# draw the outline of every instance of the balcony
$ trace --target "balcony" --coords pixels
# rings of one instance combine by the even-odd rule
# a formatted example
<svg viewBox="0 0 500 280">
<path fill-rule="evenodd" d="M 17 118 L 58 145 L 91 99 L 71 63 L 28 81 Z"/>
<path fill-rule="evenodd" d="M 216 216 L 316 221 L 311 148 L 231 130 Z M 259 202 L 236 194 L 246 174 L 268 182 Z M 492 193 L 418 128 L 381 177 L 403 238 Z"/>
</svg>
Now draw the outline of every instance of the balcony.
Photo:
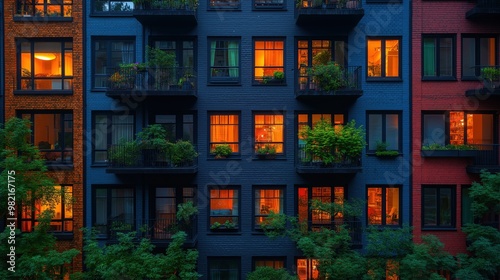
<svg viewBox="0 0 500 280">
<path fill-rule="evenodd" d="M 177 0 L 170 1 L 152 0 L 151 3 L 144 3 L 134 6 L 133 15 L 138 21 L 144 25 L 151 25 L 174 26 L 178 28 L 186 27 L 190 28 L 197 25 L 197 14 L 198 0 L 189 0 L 185 1 Z"/>
<path fill-rule="evenodd" d="M 473 89 L 468 89 L 465 93 L 466 97 L 476 97 L 481 100 L 485 100 L 489 97 L 496 96 L 500 96 L 500 66 L 475 66 L 473 71 L 473 75 L 478 79 L 477 87 Z"/>
<path fill-rule="evenodd" d="M 349 66 L 342 70 L 338 81 L 339 87 L 333 90 L 322 90 L 322 84 L 310 71 L 311 67 L 302 67 L 297 70 L 299 86 L 296 90 L 296 97 L 303 99 L 316 99 L 331 98 L 337 100 L 355 100 L 364 94 L 361 87 L 361 66 Z"/>
<path fill-rule="evenodd" d="M 297 25 L 310 26 L 335 26 L 347 29 L 352 29 L 361 19 L 364 15 L 364 11 L 361 5 L 361 0 L 303 0 L 298 3 L 295 15 Z"/>
<path fill-rule="evenodd" d="M 192 75 L 194 69 L 190 68 L 174 67 L 176 68 L 146 68 L 140 71 L 129 69 L 117 68 L 113 73 L 108 75 L 106 95 L 113 98 L 120 98 L 138 95 L 152 97 L 173 97 L 191 100 L 197 99 L 196 82 L 196 77 Z"/>
<path fill-rule="evenodd" d="M 477 174 L 481 173 L 481 170 L 486 170 L 490 172 L 500 172 L 499 157 L 499 144 L 477 144 L 478 150 L 475 151 L 475 154 L 472 158 L 472 163 L 466 167 L 467 172 Z"/>
<path fill-rule="evenodd" d="M 355 174 L 362 171 L 362 167 L 361 162 L 361 156 L 354 158 L 345 157 L 337 156 L 335 162 L 326 164 L 319 158 L 309 153 L 306 153 L 304 149 L 306 145 L 299 145 L 297 153 L 296 165 L 296 169 L 297 173 L 302 174 Z M 332 154 L 335 157 L 336 152 L 332 150 Z"/>
<path fill-rule="evenodd" d="M 488 22 L 495 23 L 497 22 L 500 15 L 500 0 L 477 0 L 477 2 L 473 9 L 466 12 L 466 19 L 482 21 Z"/>
<path fill-rule="evenodd" d="M 139 220 L 127 219 L 109 219 L 107 225 L 98 227 L 98 230 L 106 234 L 109 243 L 116 243 L 118 240 L 118 233 L 136 232 L 137 239 L 145 238 L 150 239 L 151 243 L 157 247 L 166 248 L 172 240 L 173 235 L 179 231 L 184 231 L 187 235 L 185 243 L 185 247 L 195 247 L 197 240 L 197 219 L 193 218 L 191 222 L 187 225 L 178 221 L 175 216 L 175 214 L 164 214 L 172 217 L 164 218 Z"/>
<path fill-rule="evenodd" d="M 173 174 L 177 175 L 188 174 L 196 174 L 198 170 L 197 157 L 186 159 L 182 159 L 179 154 L 163 152 L 158 149 L 131 149 L 129 145 L 125 144 L 121 145 L 114 145 L 109 150 L 109 164 L 106 169 L 106 173 L 123 174 Z"/>
<path fill-rule="evenodd" d="M 314 231 L 318 231 L 324 228 L 330 229 L 335 231 L 339 231 L 341 226 L 344 226 L 348 231 L 351 238 L 351 244 L 353 248 L 362 248 L 362 240 L 363 228 L 360 220 L 356 218 L 353 219 L 349 220 L 336 219 L 328 223 L 323 223 L 320 221 L 317 222 L 313 221 L 308 221 L 308 226 L 309 230 Z"/>
</svg>

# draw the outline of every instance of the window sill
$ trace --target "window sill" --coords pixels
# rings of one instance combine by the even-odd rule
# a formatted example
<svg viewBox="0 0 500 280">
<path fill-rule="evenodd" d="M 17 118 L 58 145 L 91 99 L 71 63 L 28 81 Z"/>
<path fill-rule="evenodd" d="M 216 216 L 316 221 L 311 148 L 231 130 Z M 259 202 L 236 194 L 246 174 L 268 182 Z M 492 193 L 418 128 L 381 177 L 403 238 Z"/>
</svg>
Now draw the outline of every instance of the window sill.
<svg viewBox="0 0 500 280">
<path fill-rule="evenodd" d="M 92 17 L 132 17 L 134 13 L 130 12 L 91 12 L 89 16 Z"/>
<path fill-rule="evenodd" d="M 73 170 L 74 168 L 74 167 L 73 163 L 64 164 L 60 163 L 58 164 L 47 164 L 47 169 L 50 171 L 68 170 Z"/>
<path fill-rule="evenodd" d="M 50 17 L 52 16 L 40 16 L 20 15 L 14 15 L 13 20 L 15 22 L 73 22 L 73 17 L 68 17 L 57 16 Z"/>
<path fill-rule="evenodd" d="M 233 11 L 240 12 L 242 11 L 240 5 L 237 6 L 239 7 L 220 6 L 222 7 L 209 7 L 208 6 L 207 11 L 216 11 L 214 12 L 221 11 Z"/>
<path fill-rule="evenodd" d="M 241 157 L 238 155 L 232 155 L 232 156 L 220 158 L 215 158 L 215 156 L 211 156 L 206 160 L 219 161 L 236 160 L 241 160 Z"/>
<path fill-rule="evenodd" d="M 259 5 L 254 5 L 252 9 L 254 11 L 287 11 L 285 4 L 281 5 L 283 6 L 269 6 L 265 5 L 257 6 Z"/>
<path fill-rule="evenodd" d="M 447 81 L 454 82 L 458 81 L 456 77 L 422 77 L 421 81 Z"/>
<path fill-rule="evenodd" d="M 277 160 L 286 160 L 286 157 L 283 155 L 254 155 L 251 160 L 260 161 Z"/>
<path fill-rule="evenodd" d="M 241 86 L 241 85 L 240 81 L 224 80 L 210 80 L 207 85 L 210 86 Z"/>
<path fill-rule="evenodd" d="M 366 77 L 366 82 L 401 82 L 403 81 L 401 77 Z"/>
<path fill-rule="evenodd" d="M 73 90 L 14 90 L 14 95 L 73 95 Z"/>
<path fill-rule="evenodd" d="M 239 235 L 243 234 L 238 230 L 240 229 L 210 229 L 210 232 L 207 233 L 207 235 Z"/>
<path fill-rule="evenodd" d="M 457 228 L 455 227 L 422 227 L 421 231 L 457 231 Z"/>
<path fill-rule="evenodd" d="M 99 168 L 108 167 L 108 163 L 92 163 L 90 167 L 97 167 Z"/>
</svg>

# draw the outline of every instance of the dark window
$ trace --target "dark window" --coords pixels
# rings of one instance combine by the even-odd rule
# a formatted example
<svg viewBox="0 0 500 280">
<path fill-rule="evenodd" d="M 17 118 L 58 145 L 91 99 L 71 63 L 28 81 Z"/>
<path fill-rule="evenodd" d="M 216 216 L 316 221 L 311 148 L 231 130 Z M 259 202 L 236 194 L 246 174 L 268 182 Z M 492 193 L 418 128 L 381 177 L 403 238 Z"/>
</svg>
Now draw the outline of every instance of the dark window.
<svg viewBox="0 0 500 280">
<path fill-rule="evenodd" d="M 401 208 L 401 199 L 400 187 L 378 186 L 367 186 L 367 211 L 368 225 L 397 225 L 401 224 L 400 214 Z"/>
<path fill-rule="evenodd" d="M 494 129 L 496 120 L 493 113 L 470 113 L 462 111 L 454 111 L 446 113 L 424 113 L 423 118 L 423 146 L 434 144 L 444 145 L 448 144 L 457 145 L 462 145 L 466 144 L 471 145 L 475 144 L 480 145 L 490 145 L 494 143 Z"/>
<path fill-rule="evenodd" d="M 170 239 L 175 232 L 176 234 L 176 226 L 179 224 L 176 216 L 178 206 L 183 203 L 190 202 L 195 203 L 195 189 L 192 187 L 179 188 L 171 187 L 155 187 L 154 206 L 151 210 L 151 216 L 153 220 L 148 222 L 148 224 L 153 225 L 153 239 Z"/>
<path fill-rule="evenodd" d="M 195 76 L 195 44 L 194 40 L 190 39 L 167 39 L 163 40 L 155 40 L 151 43 L 153 47 L 174 55 L 176 64 L 172 69 L 166 69 L 169 81 L 167 82 L 172 85 L 172 84 L 177 85 L 180 79 L 184 77 L 190 77 Z"/>
<path fill-rule="evenodd" d="M 53 204 L 46 204 L 39 201 L 34 202 L 34 205 L 22 205 L 21 224 L 21 228 L 22 232 L 31 232 L 38 223 L 38 219 L 40 214 L 46 211 L 52 211 L 52 217 L 49 230 L 54 233 L 73 232 L 72 186 L 64 185 L 66 186 L 56 186 L 54 187 L 57 193 Z"/>
<path fill-rule="evenodd" d="M 228 230 L 237 229 L 239 226 L 239 189 L 232 187 L 228 187 L 223 189 L 219 188 L 212 188 L 208 191 L 210 191 L 210 219 L 209 217 L 210 228 L 213 230 Z"/>
<path fill-rule="evenodd" d="M 16 14 L 19 15 L 41 16 L 54 17 L 72 17 L 72 0 L 39 0 L 35 1 L 31 0 L 17 0 L 17 10 Z"/>
<path fill-rule="evenodd" d="M 209 9 L 217 10 L 234 9 L 239 9 L 240 7 L 240 0 L 209 0 Z"/>
<path fill-rule="evenodd" d="M 401 55 L 400 51 L 401 39 L 397 38 L 367 38 L 367 75 L 368 79 L 377 78 L 394 78 L 401 79 Z"/>
<path fill-rule="evenodd" d="M 470 186 L 463 186 L 461 192 L 461 222 L 462 226 L 464 226 L 469 223 L 474 223 L 474 218 L 472 210 L 472 199 L 470 196 Z"/>
<path fill-rule="evenodd" d="M 119 227 L 123 229 L 126 228 L 132 231 L 135 227 L 135 199 L 134 190 L 126 186 L 118 186 L 114 187 L 96 187 L 94 190 L 93 228 L 94 226 L 100 235 L 107 236 L 113 228 Z"/>
<path fill-rule="evenodd" d="M 455 191 L 454 187 L 438 186 L 422 186 L 422 227 L 426 228 L 439 227 L 444 227 L 455 228 Z"/>
<path fill-rule="evenodd" d="M 119 13 L 126 13 L 126 12 L 130 13 L 133 11 L 134 7 L 134 2 L 136 1 L 128 0 L 94 0 L 92 4 L 94 14 L 95 13 L 100 13 L 98 14 L 104 13 L 108 14 Z"/>
<path fill-rule="evenodd" d="M 254 82 L 262 84 L 268 84 L 273 83 L 282 84 L 285 82 L 284 71 L 284 40 L 263 40 L 254 40 Z"/>
<path fill-rule="evenodd" d="M 239 114 L 221 114 L 215 113 L 210 115 L 210 152 L 218 145 L 223 144 L 229 144 L 233 153 L 238 153 L 240 140 L 239 139 Z"/>
<path fill-rule="evenodd" d="M 18 54 L 19 58 L 18 71 L 18 80 L 17 89 L 21 90 L 40 91 L 69 91 L 73 89 L 73 44 L 71 41 L 62 39 L 49 41 L 29 40 L 23 39 L 18 41 Z"/>
<path fill-rule="evenodd" d="M 194 114 L 190 113 L 178 113 L 174 114 L 154 114 L 154 124 L 160 124 L 164 127 L 167 132 L 167 138 L 170 142 L 174 142 L 180 139 L 188 141 L 195 144 L 194 140 L 196 139 L 195 134 L 195 118 Z"/>
<path fill-rule="evenodd" d="M 241 278 L 240 272 L 241 260 L 239 257 L 208 257 L 208 280 L 240 280 Z"/>
<path fill-rule="evenodd" d="M 384 143 L 387 145 L 386 150 L 392 150 L 401 151 L 401 114 L 398 112 L 393 112 L 381 113 L 370 112 L 368 115 L 368 127 L 367 131 L 368 139 L 368 151 L 376 151 L 378 143 Z"/>
<path fill-rule="evenodd" d="M 284 114 L 274 113 L 276 114 L 254 114 L 254 127 L 255 147 L 255 151 L 260 148 L 264 148 L 267 145 L 273 146 L 278 154 L 284 154 Z"/>
<path fill-rule="evenodd" d="M 423 58 L 422 62 L 423 68 L 422 78 L 454 78 L 456 73 L 455 66 L 455 37 L 448 35 L 426 35 L 422 37 L 423 51 Z"/>
<path fill-rule="evenodd" d="M 37 112 L 35 113 L 21 113 L 21 117 L 24 119 L 29 119 L 32 123 L 32 129 L 31 142 L 40 149 L 41 156 L 45 159 L 47 164 L 71 164 L 73 161 L 73 113 L 57 113 Z"/>
<path fill-rule="evenodd" d="M 93 113 L 93 163 L 103 163 L 107 162 L 108 157 L 107 153 L 109 146 L 119 144 L 120 141 L 124 141 L 133 140 L 134 136 L 134 126 L 135 124 L 134 115 L 114 114 L 110 112 Z"/>
<path fill-rule="evenodd" d="M 462 78 L 467 79 L 474 78 L 480 76 L 480 71 L 481 67 L 490 66 L 495 66 L 498 59 L 496 54 L 497 52 L 497 39 L 493 36 L 481 36 L 473 37 L 465 35 L 462 38 Z"/>
<path fill-rule="evenodd" d="M 270 213 L 280 214 L 284 214 L 284 190 L 281 188 L 265 187 L 256 187 L 254 190 L 254 200 L 255 198 L 254 207 L 254 213 L 255 217 L 254 224 L 255 228 L 259 229 L 262 222 L 268 217 Z"/>
<path fill-rule="evenodd" d="M 334 202 L 338 205 L 343 204 L 345 191 L 343 186 L 325 186 L 319 187 L 300 187 L 297 189 L 298 195 L 297 194 L 298 202 L 298 218 L 299 222 L 303 222 L 308 224 L 310 229 L 314 230 L 318 230 L 323 227 L 331 228 L 333 220 L 342 219 L 343 213 L 339 212 L 331 213 L 322 210 L 311 208 L 311 201 L 314 200 L 320 201 L 324 203 L 332 203 Z"/>
<path fill-rule="evenodd" d="M 214 39 L 209 39 L 209 82 L 240 82 L 240 39 L 236 38 L 226 39 Z"/>
<path fill-rule="evenodd" d="M 120 64 L 135 63 L 135 41 L 129 38 L 125 39 L 121 38 L 114 39 L 106 38 L 94 38 L 92 43 L 93 45 L 93 70 L 92 76 L 93 78 L 92 89 L 106 89 L 109 75 L 119 68 Z"/>
<path fill-rule="evenodd" d="M 281 269 L 285 267 L 285 262 L 286 258 L 284 257 L 253 257 L 254 270 L 259 267 L 271 267 L 277 269 Z"/>
</svg>

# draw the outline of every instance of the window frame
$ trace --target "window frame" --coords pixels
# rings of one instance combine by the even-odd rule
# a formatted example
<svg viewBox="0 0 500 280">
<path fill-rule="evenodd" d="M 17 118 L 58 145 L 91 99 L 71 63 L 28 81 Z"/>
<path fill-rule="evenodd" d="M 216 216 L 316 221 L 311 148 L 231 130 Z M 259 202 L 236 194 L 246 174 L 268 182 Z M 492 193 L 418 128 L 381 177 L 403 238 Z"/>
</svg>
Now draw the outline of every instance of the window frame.
<svg viewBox="0 0 500 280">
<path fill-rule="evenodd" d="M 254 37 L 252 43 L 253 47 L 252 52 L 253 56 L 252 62 L 253 60 L 252 66 L 253 64 L 252 73 L 252 84 L 257 85 L 271 85 L 269 84 L 275 85 L 277 84 L 282 85 L 286 85 L 286 74 L 284 77 L 283 81 L 273 81 L 273 76 L 265 76 L 267 75 L 262 76 L 262 79 L 256 79 L 255 72 L 257 68 L 261 68 L 265 71 L 266 68 L 281 68 L 281 70 L 274 70 L 277 71 L 281 71 L 285 75 L 286 63 L 286 42 L 285 38 L 281 37 Z M 273 42 L 273 46 L 277 42 L 281 42 L 283 46 L 282 51 L 282 63 L 281 67 L 279 66 L 273 67 L 275 66 L 266 66 L 264 65 L 260 66 L 256 66 L 255 62 L 257 50 L 264 51 L 278 51 L 281 49 L 272 48 L 274 49 L 268 49 L 264 47 L 263 49 L 257 49 L 256 45 L 259 41 L 265 44 L 264 45 L 268 42 Z M 271 78 L 269 80 L 266 78 Z"/>
<path fill-rule="evenodd" d="M 54 21 L 50 18 L 71 18 L 72 16 L 73 0 L 66 0 L 59 3 L 50 3 L 50 0 L 42 0 L 44 3 L 22 3 L 24 2 L 29 2 L 25 0 L 16 0 L 16 6 L 18 14 L 22 16 L 27 15 L 39 17 L 47 17 L 49 21 Z M 55 11 L 51 13 L 48 9 L 51 7 L 56 7 L 59 6 L 59 12 Z M 32 12 L 28 13 L 24 10 L 23 6 L 27 6 L 32 9 Z M 41 7 L 39 6 L 43 6 L 43 11 L 37 10 L 37 7 Z M 65 3 L 65 1 L 70 1 L 70 3 Z M 70 9 L 64 9 L 68 7 Z"/>
<path fill-rule="evenodd" d="M 223 11 L 229 10 L 229 11 L 233 10 L 238 11 L 236 10 L 241 10 L 241 0 L 228 0 L 218 1 L 220 2 L 224 2 L 223 4 L 217 5 L 215 4 L 216 0 L 208 0 L 207 5 L 208 10 L 211 11 L 216 11 L 225 10 Z"/>
<path fill-rule="evenodd" d="M 105 227 L 106 229 L 106 233 L 97 233 L 97 239 L 108 239 L 111 237 L 108 233 L 112 230 L 108 227 L 109 222 L 111 213 L 111 208 L 113 207 L 113 203 L 112 190 L 115 189 L 120 190 L 127 189 L 132 190 L 132 203 L 133 201 L 132 210 L 132 218 L 133 222 L 131 230 L 135 230 L 136 226 L 137 206 L 137 196 L 136 189 L 131 185 L 127 185 L 92 185 L 92 227 L 96 227 L 97 210 L 96 212 L 97 205 L 97 201 L 96 201 L 98 189 L 104 189 L 106 192 L 106 223 Z"/>
<path fill-rule="evenodd" d="M 272 112 L 264 111 L 254 111 L 252 114 L 252 133 L 253 139 L 252 144 L 253 142 L 253 155 L 257 155 L 257 149 L 266 145 L 271 145 L 273 146 L 278 145 L 282 145 L 282 152 L 278 152 L 279 149 L 277 149 L 276 155 L 280 157 L 286 157 L 286 138 L 287 140 L 286 133 L 286 113 L 283 111 L 276 111 Z M 265 141 L 261 142 L 256 140 L 257 135 L 256 134 L 256 116 L 273 116 L 274 123 L 271 125 L 281 125 L 282 127 L 283 142 L 277 142 L 273 141 L 267 142 Z M 275 124 L 275 116 L 283 116 L 283 124 Z M 265 123 L 261 125 L 266 125 Z M 269 125 L 271 124 L 266 124 Z"/>
<path fill-rule="evenodd" d="M 232 263 L 230 264 L 236 266 L 230 269 L 237 269 L 237 273 L 238 275 L 236 279 L 230 279 L 233 280 L 241 280 L 241 267 L 242 269 L 241 261 L 241 257 L 239 256 L 228 256 L 220 257 L 212 256 L 208 256 L 207 259 L 207 268 L 208 280 L 216 280 L 211 277 L 212 268 L 215 262 L 225 264 Z M 220 271 L 220 268 L 216 269 Z"/>
<path fill-rule="evenodd" d="M 422 34 L 421 41 L 421 77 L 422 81 L 431 81 L 435 80 L 444 81 L 456 81 L 457 79 L 456 70 L 457 72 L 456 54 L 457 56 L 456 47 L 456 34 Z M 440 73 L 441 64 L 440 62 L 441 52 L 439 51 L 441 43 L 441 39 L 451 39 L 451 48 L 452 55 L 451 68 L 452 76 L 441 76 Z M 434 66 L 436 70 L 436 76 L 425 76 L 424 72 L 425 66 L 425 49 L 424 40 L 427 39 L 434 39 L 435 53 L 435 62 Z"/>
<path fill-rule="evenodd" d="M 287 257 L 285 256 L 253 256 L 252 259 L 252 271 L 253 271 L 258 267 L 272 267 L 270 266 L 257 266 L 257 262 L 262 261 L 272 261 L 273 263 L 272 269 L 273 268 L 278 269 L 280 269 L 276 267 L 276 262 L 282 262 L 283 266 L 283 267 L 280 268 L 286 269 L 286 261 Z"/>
<path fill-rule="evenodd" d="M 35 143 L 35 134 L 37 130 L 35 120 L 35 115 L 46 115 L 59 116 L 59 127 L 60 131 L 58 134 L 63 134 L 62 140 L 64 140 L 59 149 L 52 148 L 46 149 L 39 148 L 41 155 L 46 158 L 45 164 L 48 166 L 73 166 L 75 149 L 74 148 L 75 137 L 74 124 L 74 115 L 72 110 L 21 110 L 17 111 L 17 115 L 22 118 L 25 115 L 29 115 L 29 120 L 31 123 L 31 128 L 32 132 L 30 135 L 30 142 L 35 146 L 39 147 L 39 143 Z M 65 143 L 65 137 L 66 132 L 65 130 L 67 121 L 70 122 L 71 130 L 71 150 L 66 146 L 70 143 Z M 51 160 L 50 159 L 59 154 L 61 161 Z M 65 119 L 65 116 L 70 116 L 70 119 Z M 65 160 L 69 154 L 70 160 Z M 54 145 L 60 143 L 57 140 Z M 55 122 L 53 128 L 55 131 Z"/>
<path fill-rule="evenodd" d="M 342 201 L 347 201 L 347 188 L 345 185 L 335 184 L 326 185 L 324 184 L 317 184 L 315 185 L 297 185 L 295 188 L 295 193 L 296 195 L 295 200 L 296 212 L 300 222 L 299 212 L 300 202 L 299 189 L 303 188 L 307 189 L 307 223 L 308 229 L 312 230 L 313 228 L 318 227 L 325 227 L 326 224 L 330 228 L 337 218 L 343 220 L 344 218 L 343 214 L 337 217 L 333 215 L 329 214 L 330 216 L 330 224 L 318 223 L 313 223 L 313 213 L 314 209 L 311 206 L 309 202 L 318 197 L 313 196 L 313 188 L 317 188 L 330 187 L 330 203 L 334 203 L 336 199 L 338 199 L 335 195 L 335 188 L 342 188 L 343 190 L 342 195 L 343 193 Z"/>
<path fill-rule="evenodd" d="M 495 43 L 494 50 L 495 48 L 494 54 L 497 56 L 494 58 L 495 62 L 493 66 L 498 65 L 499 61 L 499 55 L 497 55 L 499 51 L 499 39 L 498 35 L 492 34 L 461 34 L 461 50 L 462 52 L 460 56 L 461 58 L 461 80 L 466 81 L 476 81 L 480 79 L 480 70 L 475 68 L 475 76 L 464 76 L 464 70 L 463 72 L 464 64 L 464 57 L 463 53 L 464 49 L 464 38 L 473 38 L 475 41 L 475 51 L 474 56 L 475 66 L 480 66 L 480 53 L 481 55 L 480 48 L 480 39 L 488 38 L 492 38 L 495 40 L 494 45 Z M 485 64 L 481 66 L 486 66 Z"/>
<path fill-rule="evenodd" d="M 456 230 L 456 209 L 457 205 L 456 192 L 456 185 L 422 185 L 421 188 L 421 224 L 422 230 Z M 425 215 L 426 213 L 424 189 L 437 189 L 436 200 L 436 205 L 434 205 L 436 211 L 436 215 L 437 225 L 425 225 Z M 451 199 L 450 206 L 450 225 L 441 225 L 441 210 L 440 212 L 441 189 L 449 189 L 451 193 L 450 195 Z"/>
<path fill-rule="evenodd" d="M 159 123 L 155 120 L 157 116 L 167 116 L 165 115 L 175 116 L 175 139 L 166 139 L 174 142 L 180 139 L 190 141 L 194 145 L 196 145 L 197 135 L 197 115 L 195 111 L 184 111 L 180 112 L 174 111 L 156 110 L 149 113 L 149 124 L 161 124 L 159 125 L 168 124 L 174 124 L 174 123 Z M 184 117 L 192 114 L 193 120 L 192 124 L 193 130 L 192 141 L 189 139 L 184 139 L 184 125 L 190 122 L 184 122 Z"/>
<path fill-rule="evenodd" d="M 278 190 L 280 195 L 278 198 L 280 201 L 279 200 L 280 206 L 280 212 L 275 214 L 284 214 L 286 213 L 285 206 L 286 208 L 286 203 L 285 199 L 286 195 L 286 186 L 272 185 L 274 186 L 253 186 L 252 199 L 253 203 L 252 204 L 253 208 L 252 212 L 253 220 L 252 224 L 253 226 L 253 230 L 257 231 L 261 231 L 263 230 L 260 226 L 256 221 L 257 218 L 261 217 L 265 219 L 265 218 L 269 216 L 269 214 L 257 214 L 256 212 L 257 200 L 257 191 L 262 190 Z M 276 199 L 276 197 L 272 197 L 272 199 Z M 261 199 L 263 198 L 262 196 Z"/>
<path fill-rule="evenodd" d="M 92 111 L 91 121 L 92 131 L 92 165 L 97 166 L 107 166 L 108 162 L 106 161 L 102 161 L 97 162 L 95 154 L 99 151 L 101 152 L 105 151 L 108 152 L 110 146 L 113 144 L 112 141 L 113 124 L 112 119 L 113 116 L 119 116 L 124 114 L 112 112 L 114 111 Z M 96 149 L 96 134 L 97 130 L 96 125 L 96 117 L 99 115 L 105 115 L 107 120 L 106 129 L 106 138 L 107 148 L 106 150 Z M 132 130 L 133 137 L 135 137 L 136 131 L 137 120 L 136 119 L 135 113 L 131 111 L 127 114 L 124 115 L 133 117 L 133 132 Z"/>
<path fill-rule="evenodd" d="M 136 54 L 137 50 L 136 45 L 136 41 L 135 37 L 119 37 L 121 36 L 113 37 L 91 36 L 91 73 L 91 83 L 90 90 L 94 92 L 102 91 L 106 91 L 108 86 L 108 79 L 113 72 L 118 68 L 120 63 L 123 63 L 123 59 L 118 65 L 109 65 L 113 63 L 111 58 L 113 57 L 112 44 L 117 42 L 130 44 L 134 46 L 134 50 L 132 52 L 133 57 L 132 61 L 136 61 Z M 104 66 L 105 70 L 103 74 L 97 74 L 96 69 L 97 59 L 95 45 L 97 42 L 106 44 L 106 65 Z M 96 79 L 100 77 L 106 80 L 106 85 L 103 87 L 96 87 Z"/>
<path fill-rule="evenodd" d="M 208 227 L 209 231 L 216 232 L 222 232 L 220 233 L 229 232 L 237 232 L 241 231 L 241 201 L 242 203 L 241 194 L 241 186 L 223 186 L 225 187 L 217 186 L 208 186 L 208 194 L 209 198 L 208 205 Z M 228 216 L 220 215 L 216 215 L 212 213 L 212 202 L 211 191 L 215 190 L 219 191 L 219 196 L 213 199 L 220 199 L 220 191 L 232 190 L 233 192 L 233 197 L 227 199 L 234 199 L 234 191 L 237 191 L 237 203 L 238 201 L 237 210 L 237 216 L 232 213 Z M 236 217 L 237 223 L 234 228 L 212 228 L 211 218 L 218 218 L 216 217 L 225 218 L 230 217 L 232 222 Z M 233 207 L 231 210 L 234 210 L 234 204 Z M 222 222 L 220 226 L 224 225 Z"/>
<path fill-rule="evenodd" d="M 74 199 L 73 192 L 73 185 L 65 184 L 61 184 L 53 187 L 61 187 L 60 193 L 61 193 L 60 201 L 61 207 L 61 218 L 57 219 L 53 217 L 51 220 L 51 224 L 54 222 L 61 222 L 61 231 L 54 231 L 49 229 L 49 232 L 53 234 L 57 238 L 64 238 L 64 236 L 70 236 L 72 237 L 75 230 L 75 216 L 73 212 L 73 203 L 68 201 Z M 36 206 L 37 202 L 33 201 L 28 202 L 32 206 L 25 206 L 26 203 L 22 203 L 23 207 L 20 209 L 23 213 L 26 210 L 25 207 L 28 207 L 30 208 L 29 218 L 23 218 L 24 214 L 19 215 L 18 220 L 18 225 L 21 231 L 24 223 L 30 223 L 31 231 L 23 231 L 24 232 L 30 232 L 34 231 L 35 227 L 38 223 Z M 66 211 L 63 210 L 67 207 L 66 201 L 71 207 L 72 218 L 66 218 L 65 215 Z M 71 222 L 71 231 L 64 231 L 65 226 L 64 225 L 65 222 Z M 71 192 L 66 191 L 66 187 L 71 187 Z M 65 197 L 67 193 L 70 193 L 70 198 Z M 42 206 L 42 203 L 39 204 Z"/>
<path fill-rule="evenodd" d="M 93 0 L 91 3 L 91 16 L 128 16 L 126 15 L 132 16 L 135 8 L 134 4 L 132 0 Z M 132 8 L 129 10 L 121 10 L 117 11 L 115 10 L 111 10 L 109 7 L 111 7 L 111 2 L 130 2 L 124 4 L 132 4 L 130 8 Z M 97 2 L 103 2 L 102 5 L 108 4 L 108 9 L 107 11 L 101 10 L 102 11 L 97 10 Z"/>
<path fill-rule="evenodd" d="M 72 95 L 75 80 L 75 69 L 72 70 L 73 75 L 66 75 L 65 68 L 66 53 L 70 53 L 72 58 L 71 64 L 74 65 L 75 60 L 73 50 L 73 42 L 72 38 L 22 38 L 16 39 L 16 57 L 17 61 L 16 66 L 16 75 L 17 79 L 14 94 L 23 94 L 46 95 L 56 94 L 57 95 Z M 61 75 L 54 77 L 37 77 L 37 74 L 35 70 L 35 45 L 38 43 L 59 43 L 60 45 L 59 53 L 61 57 L 60 59 L 61 67 Z M 62 89 L 35 89 L 37 79 L 38 80 L 43 80 L 51 82 L 60 81 Z M 31 69 L 23 68 L 21 64 L 22 48 L 23 43 L 29 43 L 30 52 L 29 55 Z M 25 76 L 23 69 L 27 70 L 29 72 L 29 76 Z M 69 89 L 64 88 L 67 82 L 69 86 Z M 26 84 L 27 89 L 23 88 L 22 84 Z M 71 46 L 66 46 L 66 44 L 70 44 Z"/>
<path fill-rule="evenodd" d="M 366 67 L 365 76 L 367 82 L 374 81 L 372 82 L 383 81 L 390 81 L 399 82 L 403 80 L 402 67 L 402 61 L 403 63 L 402 54 L 403 49 L 402 44 L 402 36 L 366 36 L 366 59 L 365 63 Z M 368 76 L 369 65 L 368 60 L 369 53 L 368 52 L 368 42 L 371 40 L 381 40 L 381 76 Z M 385 47 L 388 40 L 398 40 L 398 77 L 387 77 L 386 74 L 387 68 L 386 70 L 386 65 L 385 61 L 386 61 Z"/>
<path fill-rule="evenodd" d="M 402 222 L 402 211 L 403 207 L 402 196 L 402 189 L 403 189 L 402 185 L 366 185 L 366 200 L 368 203 L 369 199 L 368 195 L 370 188 L 379 188 L 382 190 L 381 197 L 381 224 L 374 224 L 370 223 L 369 212 L 369 207 L 367 202 L 366 209 L 366 226 L 385 227 L 401 227 L 403 223 Z M 399 201 L 398 210 L 398 219 L 397 224 L 386 224 L 387 218 L 386 199 L 387 189 L 398 189 L 398 203 Z"/>
<path fill-rule="evenodd" d="M 208 112 L 208 146 L 209 156 L 216 156 L 211 154 L 212 148 L 211 150 L 212 145 L 229 144 L 231 148 L 233 144 L 238 146 L 238 150 L 236 151 L 232 151 L 232 154 L 241 154 L 241 112 L 225 111 L 226 112 L 218 111 L 214 111 L 212 112 Z M 212 125 L 211 120 L 212 116 L 225 116 L 223 115 L 230 116 L 237 116 L 238 118 L 237 128 L 238 136 L 238 141 L 236 142 L 212 142 L 211 139 L 212 135 L 211 134 L 211 127 Z M 233 124 L 226 124 L 229 125 L 235 125 Z"/>
<path fill-rule="evenodd" d="M 402 111 L 366 111 L 366 141 L 367 145 L 366 148 L 367 154 L 375 154 L 376 149 L 370 149 L 369 132 L 370 131 L 369 120 L 370 115 L 382 115 L 382 142 L 386 143 L 387 135 L 387 115 L 398 115 L 398 148 L 394 150 L 399 152 L 401 155 L 402 151 L 402 145 L 403 137 L 402 128 L 403 130 L 402 123 Z"/>
<path fill-rule="evenodd" d="M 207 57 L 208 61 L 207 81 L 209 85 L 240 85 L 242 77 L 241 68 L 241 37 L 208 37 L 207 44 L 207 48 L 208 52 Z M 238 77 L 230 77 L 230 66 L 217 66 L 219 67 L 212 66 L 211 59 L 211 54 L 212 50 L 211 48 L 212 42 L 215 42 L 214 59 L 217 49 L 221 49 L 217 47 L 217 42 L 226 42 L 228 43 L 232 41 L 237 42 L 238 44 L 238 66 L 233 68 L 237 68 L 238 73 Z M 227 68 L 228 74 L 228 76 L 215 77 L 211 74 L 219 72 L 218 68 Z M 223 49 L 229 52 L 229 46 Z"/>
</svg>

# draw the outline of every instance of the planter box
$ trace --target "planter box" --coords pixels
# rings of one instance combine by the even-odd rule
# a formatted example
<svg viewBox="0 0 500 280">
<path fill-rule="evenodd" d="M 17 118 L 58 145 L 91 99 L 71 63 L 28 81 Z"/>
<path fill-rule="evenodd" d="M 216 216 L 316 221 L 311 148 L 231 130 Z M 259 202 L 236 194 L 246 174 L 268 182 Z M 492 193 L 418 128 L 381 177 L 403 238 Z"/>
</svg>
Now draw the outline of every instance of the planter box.
<svg viewBox="0 0 500 280">
<path fill-rule="evenodd" d="M 476 156 L 477 152 L 477 150 L 421 150 L 421 156 L 424 157 L 472 157 Z"/>
</svg>

